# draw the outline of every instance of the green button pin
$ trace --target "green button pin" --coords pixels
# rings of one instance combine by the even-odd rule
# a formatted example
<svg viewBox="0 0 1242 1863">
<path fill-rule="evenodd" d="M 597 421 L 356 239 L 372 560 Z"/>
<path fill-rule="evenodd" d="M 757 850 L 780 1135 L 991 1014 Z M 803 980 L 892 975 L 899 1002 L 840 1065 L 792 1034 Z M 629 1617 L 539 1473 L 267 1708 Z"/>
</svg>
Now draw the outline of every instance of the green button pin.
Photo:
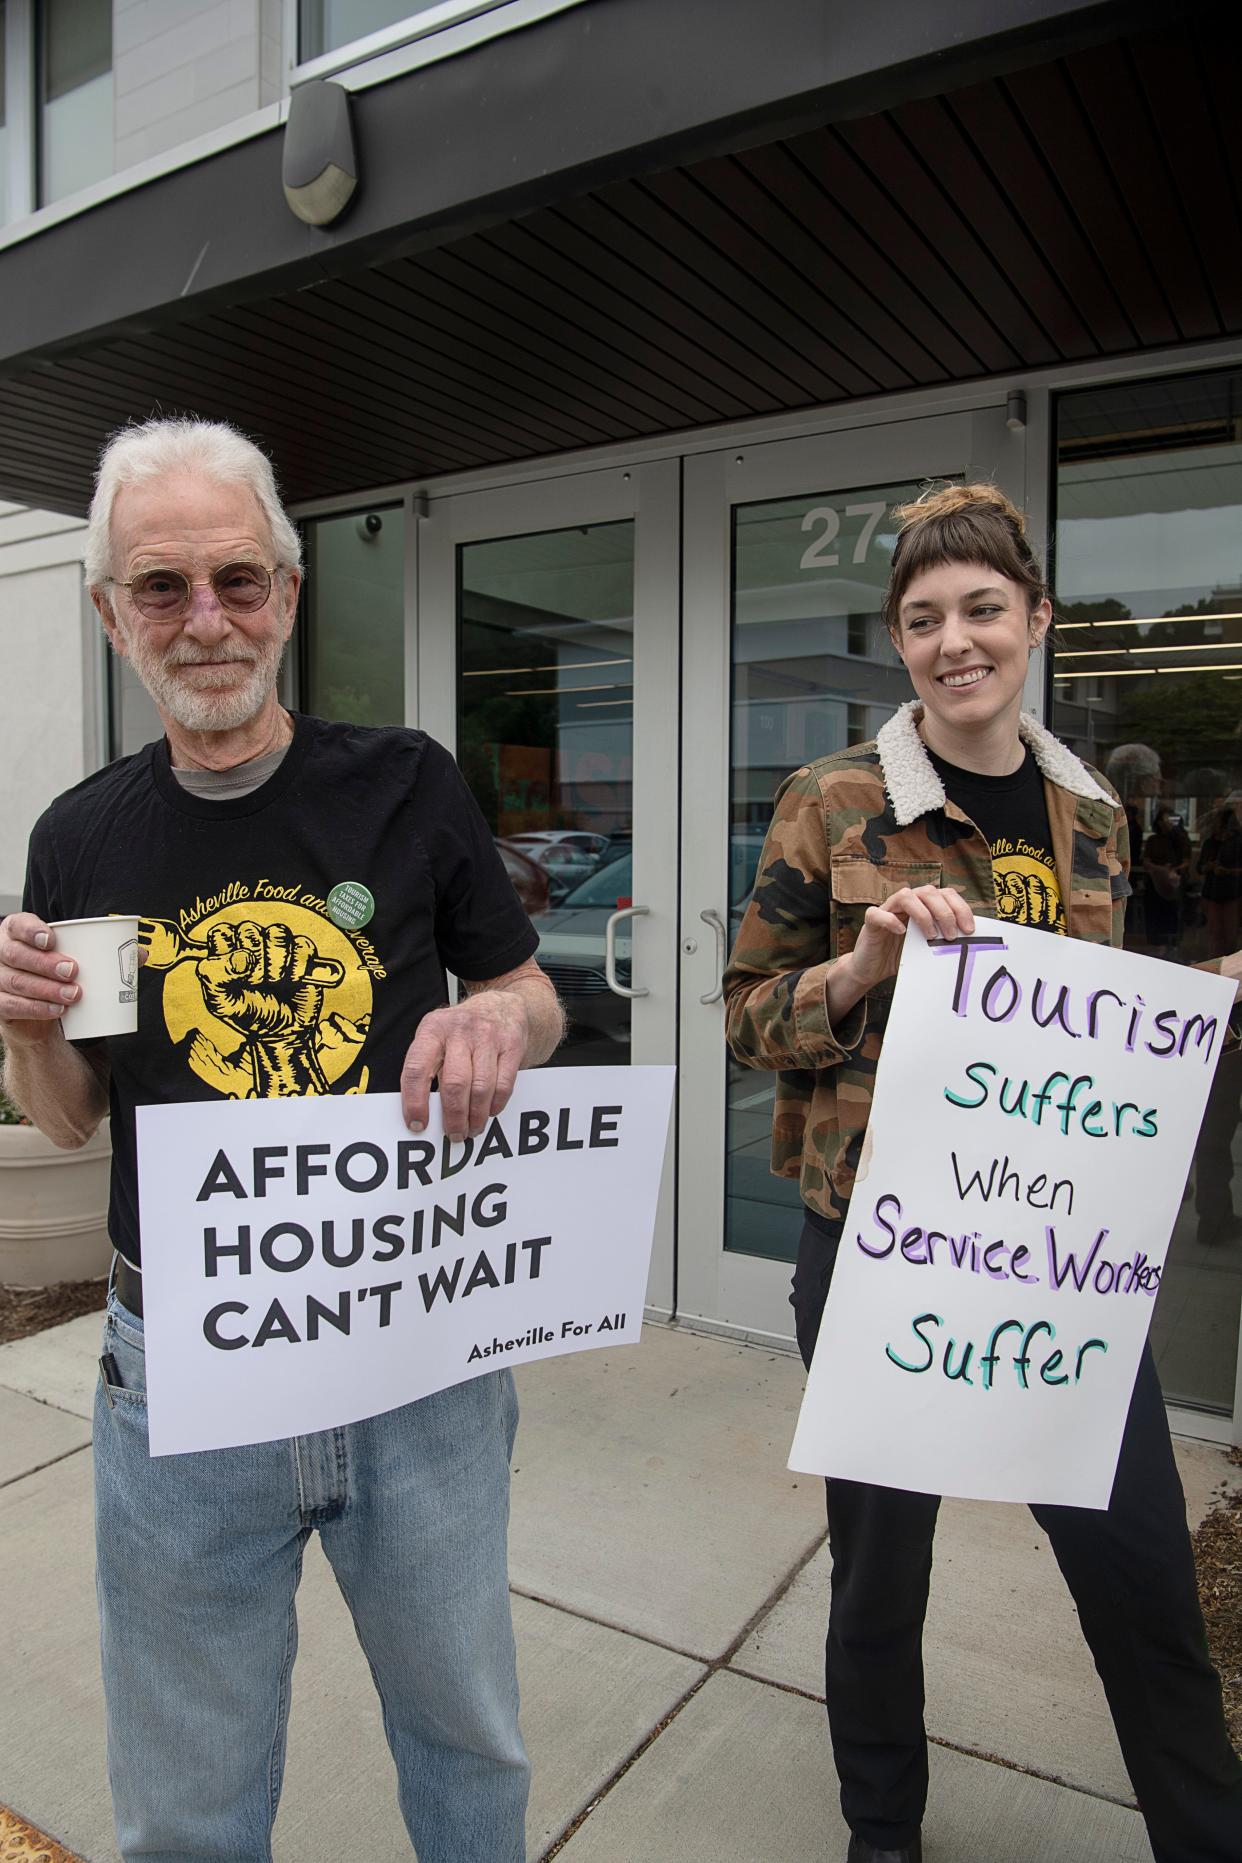
<svg viewBox="0 0 1242 1863">
<path fill-rule="evenodd" d="M 347 930 L 359 929 L 372 919 L 375 909 L 375 900 L 369 889 L 360 883 L 351 881 L 338 884 L 330 892 L 326 901 L 328 916 L 337 926 Z"/>
</svg>

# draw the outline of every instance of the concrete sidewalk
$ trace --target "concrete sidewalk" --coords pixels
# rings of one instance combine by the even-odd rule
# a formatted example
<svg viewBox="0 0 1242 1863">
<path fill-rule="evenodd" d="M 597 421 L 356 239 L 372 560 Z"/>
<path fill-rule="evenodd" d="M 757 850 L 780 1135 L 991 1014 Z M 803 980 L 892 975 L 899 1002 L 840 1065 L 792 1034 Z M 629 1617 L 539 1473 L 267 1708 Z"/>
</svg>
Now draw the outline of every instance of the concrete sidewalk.
<svg viewBox="0 0 1242 1863">
<path fill-rule="evenodd" d="M 641 1345 L 549 1361 L 518 1372 L 523 1414 L 515 1469 L 511 1559 L 526 1735 L 534 1763 L 528 1856 L 582 1863 L 839 1863 L 846 1851 L 822 1708 L 822 1646 L 829 1568 L 819 1482 L 784 1470 L 804 1377 L 797 1361 L 767 1351 L 651 1326 Z M 946 1502 L 942 1512 L 928 1637 L 928 1725 L 934 1739 L 926 1863 L 1150 1863 L 1098 1682 L 1046 1543 L 1024 1508 Z M 89 1426 L 100 1321 L 93 1315 L 0 1350 L 0 1594 L 4 1610 L 7 1684 L 0 1710 L 0 1799 L 91 1863 L 116 1863 L 105 1776 L 92 1562 Z M 302 1642 L 294 1680 L 288 1772 L 274 1846 L 278 1863 L 395 1863 L 410 1856 L 369 1673 L 325 1562 L 312 1541 L 299 1600 Z M 1201 1444 L 1178 1446 L 1193 1521 L 1232 1474 L 1222 1453 Z"/>
</svg>

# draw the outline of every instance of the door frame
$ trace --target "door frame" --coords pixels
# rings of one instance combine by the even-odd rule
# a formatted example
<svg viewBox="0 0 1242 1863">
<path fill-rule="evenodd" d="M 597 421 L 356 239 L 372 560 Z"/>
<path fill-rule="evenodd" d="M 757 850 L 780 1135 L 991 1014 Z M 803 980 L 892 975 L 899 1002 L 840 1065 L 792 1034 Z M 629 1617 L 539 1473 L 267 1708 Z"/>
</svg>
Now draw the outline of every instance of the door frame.
<svg viewBox="0 0 1242 1863">
<path fill-rule="evenodd" d="M 458 693 L 458 548 L 467 543 L 629 520 L 634 522 L 633 833 L 634 837 L 633 903 L 648 912 L 632 922 L 632 983 L 648 991 L 631 1002 L 631 1060 L 635 1063 L 677 1063 L 677 906 L 679 726 L 680 461 L 667 460 L 523 482 L 496 489 L 430 495 L 416 507 L 418 522 L 415 635 L 418 673 L 417 724 L 456 753 Z M 675 1112 L 665 1161 L 646 1307 L 648 1317 L 668 1320 L 675 1311 L 677 1121 Z"/>
<path fill-rule="evenodd" d="M 679 1319 L 689 1327 L 795 1351 L 789 1296 L 790 1264 L 724 1250 L 726 1064 L 723 1003 L 702 1003 L 716 976 L 714 940 L 699 919 L 703 910 L 715 910 L 728 924 L 730 768 L 731 758 L 732 539 L 734 506 L 765 500 L 858 491 L 870 485 L 965 475 L 993 480 L 1021 506 L 1025 489 L 1025 435 L 1007 428 L 1003 392 L 992 406 L 720 450 L 686 459 L 684 495 L 683 682 L 691 699 L 683 725 L 682 947 L 678 1303 Z M 1043 714 L 1042 654 L 1033 662 L 1024 703 Z"/>
</svg>

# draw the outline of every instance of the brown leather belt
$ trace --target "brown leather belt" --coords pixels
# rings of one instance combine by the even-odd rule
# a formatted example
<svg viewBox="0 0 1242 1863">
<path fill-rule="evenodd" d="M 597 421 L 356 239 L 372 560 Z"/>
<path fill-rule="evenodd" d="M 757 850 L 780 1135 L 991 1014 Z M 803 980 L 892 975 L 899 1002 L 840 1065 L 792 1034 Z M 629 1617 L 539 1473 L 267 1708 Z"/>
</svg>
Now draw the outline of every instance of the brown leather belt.
<svg viewBox="0 0 1242 1863">
<path fill-rule="evenodd" d="M 113 1283 L 114 1289 L 119 1302 L 135 1316 L 143 1317 L 142 1277 L 140 1271 L 133 1267 L 123 1255 L 116 1253 Z"/>
</svg>

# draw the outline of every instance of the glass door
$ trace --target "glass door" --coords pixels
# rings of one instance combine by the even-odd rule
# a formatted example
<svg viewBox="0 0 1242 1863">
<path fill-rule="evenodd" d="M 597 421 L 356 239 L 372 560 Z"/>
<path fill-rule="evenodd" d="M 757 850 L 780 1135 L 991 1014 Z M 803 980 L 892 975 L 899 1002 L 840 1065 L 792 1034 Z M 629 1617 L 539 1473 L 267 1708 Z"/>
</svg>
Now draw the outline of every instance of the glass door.
<svg viewBox="0 0 1242 1863">
<path fill-rule="evenodd" d="M 688 1321 L 782 1342 L 793 1339 L 788 1282 L 801 1222 L 797 1180 L 773 1178 L 768 1170 L 774 1077 L 735 1065 L 725 1052 L 719 972 L 751 891 L 776 787 L 792 769 L 873 735 L 911 693 L 878 614 L 895 538 L 890 513 L 930 478 L 987 477 L 1022 499 L 1022 436 L 1007 431 L 1002 407 L 704 455 L 687 461 L 685 498 L 683 878 L 681 1136 L 678 1311 Z"/>
<path fill-rule="evenodd" d="M 576 1066 L 676 1061 L 676 838 L 678 639 L 678 466 L 669 462 L 431 500 L 419 537 L 419 724 L 454 751 L 540 939 L 538 958 L 558 988 L 569 1017 L 569 1035 L 554 1064 Z M 648 1302 L 654 1312 L 673 1311 L 673 1183 L 667 1171 Z"/>
<path fill-rule="evenodd" d="M 1126 946 L 1180 964 L 1228 955 L 1242 944 L 1242 373 L 1232 369 L 1068 392 L 1055 402 L 1055 584 L 1058 630 L 1053 672 L 1052 727 L 1081 756 L 1104 771 L 1123 801 L 1128 816 L 1133 894 L 1126 915 Z M 1150 1333 L 1166 1401 L 1199 1415 L 1179 1422 L 1197 1433 L 1233 1413 L 1242 1429 L 1242 1055 L 1234 1051 L 1219 1062 L 1172 1238 Z"/>
</svg>

